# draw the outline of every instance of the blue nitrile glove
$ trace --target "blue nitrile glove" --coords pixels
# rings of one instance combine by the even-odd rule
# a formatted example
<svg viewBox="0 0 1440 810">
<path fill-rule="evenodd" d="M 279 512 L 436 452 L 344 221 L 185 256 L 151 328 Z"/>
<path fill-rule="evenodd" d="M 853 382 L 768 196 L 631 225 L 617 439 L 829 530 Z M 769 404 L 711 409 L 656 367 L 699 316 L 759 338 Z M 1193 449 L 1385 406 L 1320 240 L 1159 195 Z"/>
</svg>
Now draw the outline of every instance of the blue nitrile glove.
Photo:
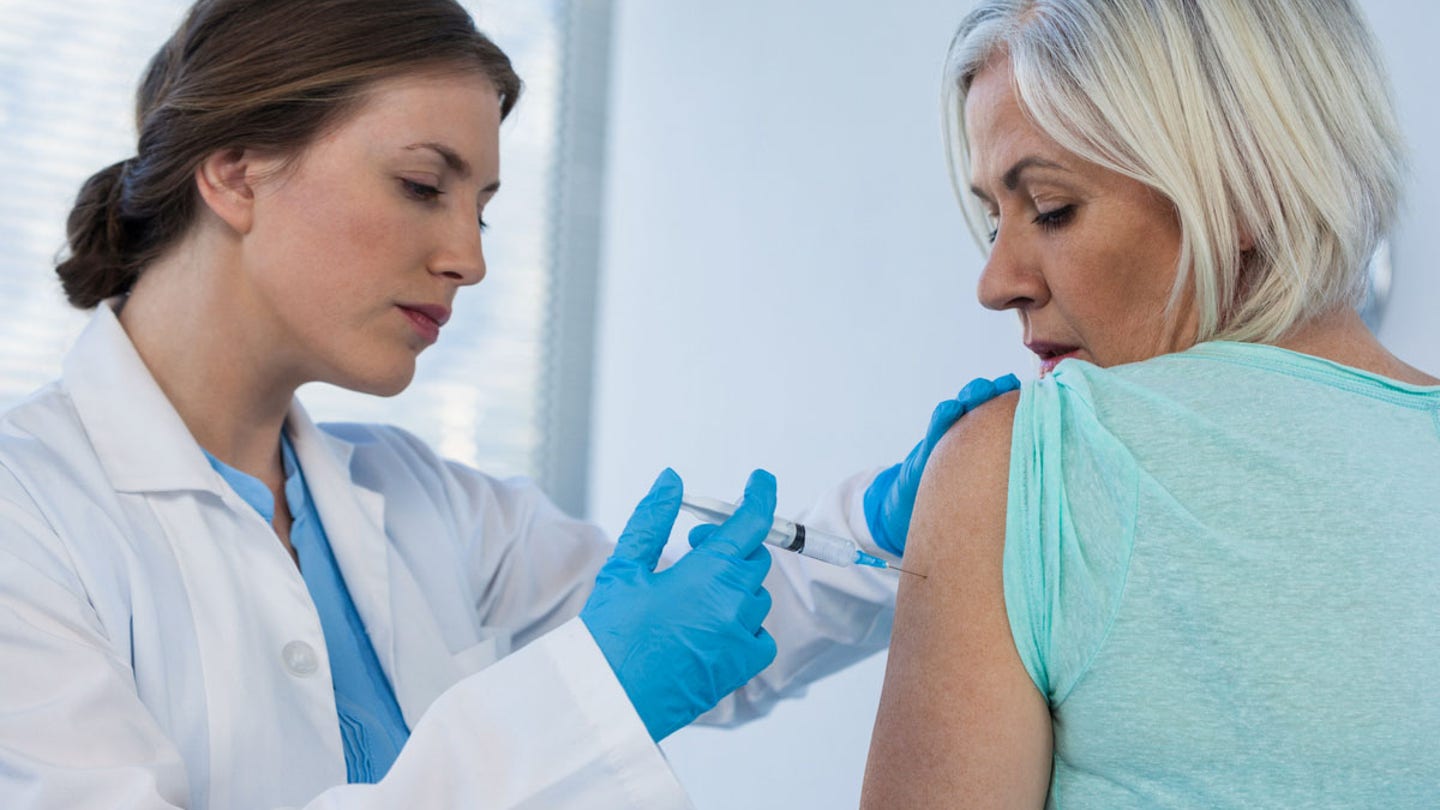
<svg viewBox="0 0 1440 810">
<path fill-rule="evenodd" d="M 966 385 L 955 398 L 941 402 L 934 410 L 924 439 L 915 446 L 905 460 L 881 472 L 867 489 L 864 498 L 864 509 L 868 526 L 875 542 L 879 547 L 895 555 L 902 555 L 923 470 L 934 447 L 953 424 L 969 411 L 1005 392 L 1018 390 L 1020 382 L 1013 374 L 992 380 L 978 377 Z"/>
<path fill-rule="evenodd" d="M 771 607 L 771 597 L 762 585 L 771 563 L 769 551 L 762 543 L 771 526 L 776 501 L 774 476 L 760 469 L 751 474 L 737 512 L 719 527 L 706 527 L 689 552 L 664 571 L 654 570 L 680 509 L 682 482 L 675 472 L 667 468 L 635 509 L 611 557 L 599 572 L 593 592 L 580 614 L 655 742 L 694 720 L 771 663 L 777 654 L 774 640 L 761 625 Z"/>
</svg>

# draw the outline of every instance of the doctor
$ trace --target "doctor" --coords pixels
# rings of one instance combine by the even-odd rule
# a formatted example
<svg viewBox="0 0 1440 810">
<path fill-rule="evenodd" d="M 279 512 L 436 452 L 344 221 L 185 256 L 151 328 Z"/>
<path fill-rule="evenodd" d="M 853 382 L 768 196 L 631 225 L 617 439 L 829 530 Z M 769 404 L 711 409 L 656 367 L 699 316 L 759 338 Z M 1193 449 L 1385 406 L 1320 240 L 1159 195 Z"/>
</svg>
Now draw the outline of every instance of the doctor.
<svg viewBox="0 0 1440 810">
<path fill-rule="evenodd" d="M 733 519 L 691 532 L 692 551 L 661 572 L 653 570 L 679 508 L 680 478 L 664 471 L 613 547 L 595 527 L 563 516 L 537 489 L 446 462 L 402 430 L 376 425 L 314 426 L 293 396 L 299 384 L 319 380 L 383 396 L 405 388 L 419 352 L 440 338 L 454 294 L 484 277 L 480 215 L 499 187 L 498 128 L 521 89 L 507 59 L 452 0 L 201 0 L 151 63 L 137 96 L 138 155 L 93 176 L 69 217 L 70 254 L 57 268 L 71 303 L 95 312 L 56 381 L 0 419 L 0 792 L 9 808 L 660 808 L 689 806 L 654 742 L 702 714 L 719 723 L 749 718 L 805 683 L 885 646 L 894 585 L 881 575 L 771 559 L 761 542 L 774 512 L 774 478 L 757 470 Z M 936 410 L 928 435 L 901 466 L 846 482 L 808 518 L 900 554 L 928 449 L 963 411 L 1011 385 L 978 381 Z"/>
</svg>

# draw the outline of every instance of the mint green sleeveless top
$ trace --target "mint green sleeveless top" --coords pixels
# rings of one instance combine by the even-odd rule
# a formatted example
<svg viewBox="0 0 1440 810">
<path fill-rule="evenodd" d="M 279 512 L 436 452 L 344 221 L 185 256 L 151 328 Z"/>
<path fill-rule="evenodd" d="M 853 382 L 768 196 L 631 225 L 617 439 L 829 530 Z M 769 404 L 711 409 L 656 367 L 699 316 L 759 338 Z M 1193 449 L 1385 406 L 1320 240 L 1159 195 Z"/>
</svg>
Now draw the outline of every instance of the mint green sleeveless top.
<svg viewBox="0 0 1440 810">
<path fill-rule="evenodd" d="M 1012 635 L 1023 663 L 1052 710 L 1055 746 L 1050 808 L 1440 807 L 1440 688 L 1430 680 L 1440 677 L 1440 387 L 1414 386 L 1271 346 L 1216 342 L 1144 362 L 1104 369 L 1079 361 L 1064 361 L 1051 376 L 1023 388 L 1014 423 L 1004 563 L 1005 599 Z"/>
</svg>

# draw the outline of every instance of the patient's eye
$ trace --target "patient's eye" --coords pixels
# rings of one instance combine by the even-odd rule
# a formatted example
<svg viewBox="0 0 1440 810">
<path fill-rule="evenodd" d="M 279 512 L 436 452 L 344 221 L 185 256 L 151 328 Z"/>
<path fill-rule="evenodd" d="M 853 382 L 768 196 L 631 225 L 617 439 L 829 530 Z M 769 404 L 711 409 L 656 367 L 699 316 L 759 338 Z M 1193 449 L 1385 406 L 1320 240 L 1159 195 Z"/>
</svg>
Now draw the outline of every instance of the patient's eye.
<svg viewBox="0 0 1440 810">
<path fill-rule="evenodd" d="M 1054 230 L 1062 227 L 1070 222 L 1075 211 L 1075 205 L 1067 205 L 1054 210 L 1039 213 L 1033 222 L 1046 230 Z"/>
</svg>

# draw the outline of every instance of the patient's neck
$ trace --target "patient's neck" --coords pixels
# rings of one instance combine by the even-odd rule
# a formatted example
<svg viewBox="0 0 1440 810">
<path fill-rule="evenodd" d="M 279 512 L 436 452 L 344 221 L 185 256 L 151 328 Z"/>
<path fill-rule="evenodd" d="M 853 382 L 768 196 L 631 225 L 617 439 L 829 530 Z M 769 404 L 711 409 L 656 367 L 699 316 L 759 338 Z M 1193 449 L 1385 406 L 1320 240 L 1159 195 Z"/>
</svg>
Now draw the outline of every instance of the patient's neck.
<svg viewBox="0 0 1440 810">
<path fill-rule="evenodd" d="M 1312 319 L 1297 326 L 1275 343 L 1280 347 L 1329 360 L 1403 382 L 1418 385 L 1440 385 L 1440 380 L 1403 362 L 1382 345 L 1354 310 L 1345 308 Z"/>
</svg>

